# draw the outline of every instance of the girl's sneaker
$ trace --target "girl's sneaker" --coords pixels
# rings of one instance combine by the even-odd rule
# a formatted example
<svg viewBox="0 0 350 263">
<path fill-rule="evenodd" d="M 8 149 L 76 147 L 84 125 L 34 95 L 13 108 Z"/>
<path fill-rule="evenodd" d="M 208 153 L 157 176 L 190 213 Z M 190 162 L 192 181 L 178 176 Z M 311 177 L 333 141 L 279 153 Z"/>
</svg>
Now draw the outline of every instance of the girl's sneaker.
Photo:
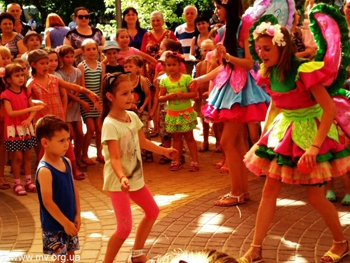
<svg viewBox="0 0 350 263">
<path fill-rule="evenodd" d="M 191 162 L 191 164 L 189 170 L 191 172 L 195 172 L 199 171 L 199 169 L 198 162 Z"/>
</svg>

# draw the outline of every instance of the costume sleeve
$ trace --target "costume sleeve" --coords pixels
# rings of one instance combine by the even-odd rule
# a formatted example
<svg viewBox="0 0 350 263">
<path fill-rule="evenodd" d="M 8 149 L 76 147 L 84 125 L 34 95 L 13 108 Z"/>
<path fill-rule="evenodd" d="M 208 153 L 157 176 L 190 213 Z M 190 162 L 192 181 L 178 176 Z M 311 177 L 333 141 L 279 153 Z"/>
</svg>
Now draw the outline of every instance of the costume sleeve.
<svg viewBox="0 0 350 263">
<path fill-rule="evenodd" d="M 322 60 L 321 62 L 311 61 L 313 62 L 308 62 L 304 63 L 299 66 L 298 71 L 297 80 L 299 79 L 302 83 L 306 90 L 313 86 L 319 83 L 320 83 L 325 86 L 327 86 L 331 84 L 336 77 L 337 76 L 337 72 L 336 70 L 327 68 L 324 66 L 325 64 Z"/>
</svg>

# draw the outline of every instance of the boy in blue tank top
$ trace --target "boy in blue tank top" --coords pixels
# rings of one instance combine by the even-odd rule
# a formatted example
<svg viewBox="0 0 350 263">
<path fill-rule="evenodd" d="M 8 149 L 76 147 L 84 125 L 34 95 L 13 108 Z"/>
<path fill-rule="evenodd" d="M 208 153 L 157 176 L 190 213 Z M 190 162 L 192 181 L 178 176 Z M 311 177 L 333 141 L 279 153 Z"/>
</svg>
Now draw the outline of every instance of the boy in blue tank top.
<svg viewBox="0 0 350 263">
<path fill-rule="evenodd" d="M 74 183 L 70 160 L 64 157 L 69 145 L 70 137 L 68 125 L 62 120 L 55 116 L 49 115 L 40 119 L 37 123 L 36 128 L 36 132 L 38 143 L 40 143 L 44 150 L 44 154 L 39 163 L 36 174 L 36 183 L 40 208 L 40 214 L 41 224 L 43 231 L 43 250 L 44 254 L 49 254 L 55 257 L 56 262 L 72 262 L 79 257 L 74 255 L 74 251 L 79 250 L 79 244 L 78 233 L 81 224 L 79 195 Z"/>
</svg>

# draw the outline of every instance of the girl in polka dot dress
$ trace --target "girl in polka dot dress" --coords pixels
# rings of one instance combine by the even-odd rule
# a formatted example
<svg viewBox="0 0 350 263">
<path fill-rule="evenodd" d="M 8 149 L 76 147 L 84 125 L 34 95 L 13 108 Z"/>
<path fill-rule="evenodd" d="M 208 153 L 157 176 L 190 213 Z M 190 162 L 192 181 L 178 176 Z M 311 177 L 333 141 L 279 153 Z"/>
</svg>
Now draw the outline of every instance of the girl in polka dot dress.
<svg viewBox="0 0 350 263">
<path fill-rule="evenodd" d="M 32 192 L 36 192 L 36 188 L 31 179 L 31 150 L 36 144 L 36 138 L 34 132 L 32 121 L 35 113 L 43 108 L 44 105 L 34 106 L 32 101 L 30 92 L 26 89 L 25 84 L 26 80 L 24 70 L 20 64 L 9 64 L 5 69 L 5 80 L 7 88 L 4 92 L 1 93 L 1 99 L 5 108 L 4 125 L 4 142 L 6 151 L 11 153 L 11 162 L 15 185 L 14 186 L 14 190 L 17 195 L 26 195 L 27 191 Z M 24 186 L 22 186 L 20 178 L 20 169 L 22 162 L 24 170 L 26 182 Z"/>
</svg>

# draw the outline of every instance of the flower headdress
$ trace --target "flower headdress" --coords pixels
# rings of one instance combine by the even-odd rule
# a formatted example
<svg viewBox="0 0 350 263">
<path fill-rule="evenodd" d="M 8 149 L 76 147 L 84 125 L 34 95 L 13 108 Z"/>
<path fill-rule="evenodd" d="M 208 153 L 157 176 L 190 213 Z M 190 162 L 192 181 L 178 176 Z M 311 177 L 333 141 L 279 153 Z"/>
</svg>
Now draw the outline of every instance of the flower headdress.
<svg viewBox="0 0 350 263">
<path fill-rule="evenodd" d="M 221 0 L 221 4 L 224 5 L 228 4 L 228 1 L 230 0 Z"/>
<path fill-rule="evenodd" d="M 275 45 L 276 44 L 279 46 L 285 46 L 286 44 L 283 33 L 281 31 L 281 26 L 277 24 L 273 25 L 272 26 L 270 22 L 262 22 L 261 24 L 257 26 L 253 32 L 253 36 L 254 40 L 258 38 L 259 35 L 267 35 L 273 37 L 272 39 L 272 43 Z"/>
</svg>

